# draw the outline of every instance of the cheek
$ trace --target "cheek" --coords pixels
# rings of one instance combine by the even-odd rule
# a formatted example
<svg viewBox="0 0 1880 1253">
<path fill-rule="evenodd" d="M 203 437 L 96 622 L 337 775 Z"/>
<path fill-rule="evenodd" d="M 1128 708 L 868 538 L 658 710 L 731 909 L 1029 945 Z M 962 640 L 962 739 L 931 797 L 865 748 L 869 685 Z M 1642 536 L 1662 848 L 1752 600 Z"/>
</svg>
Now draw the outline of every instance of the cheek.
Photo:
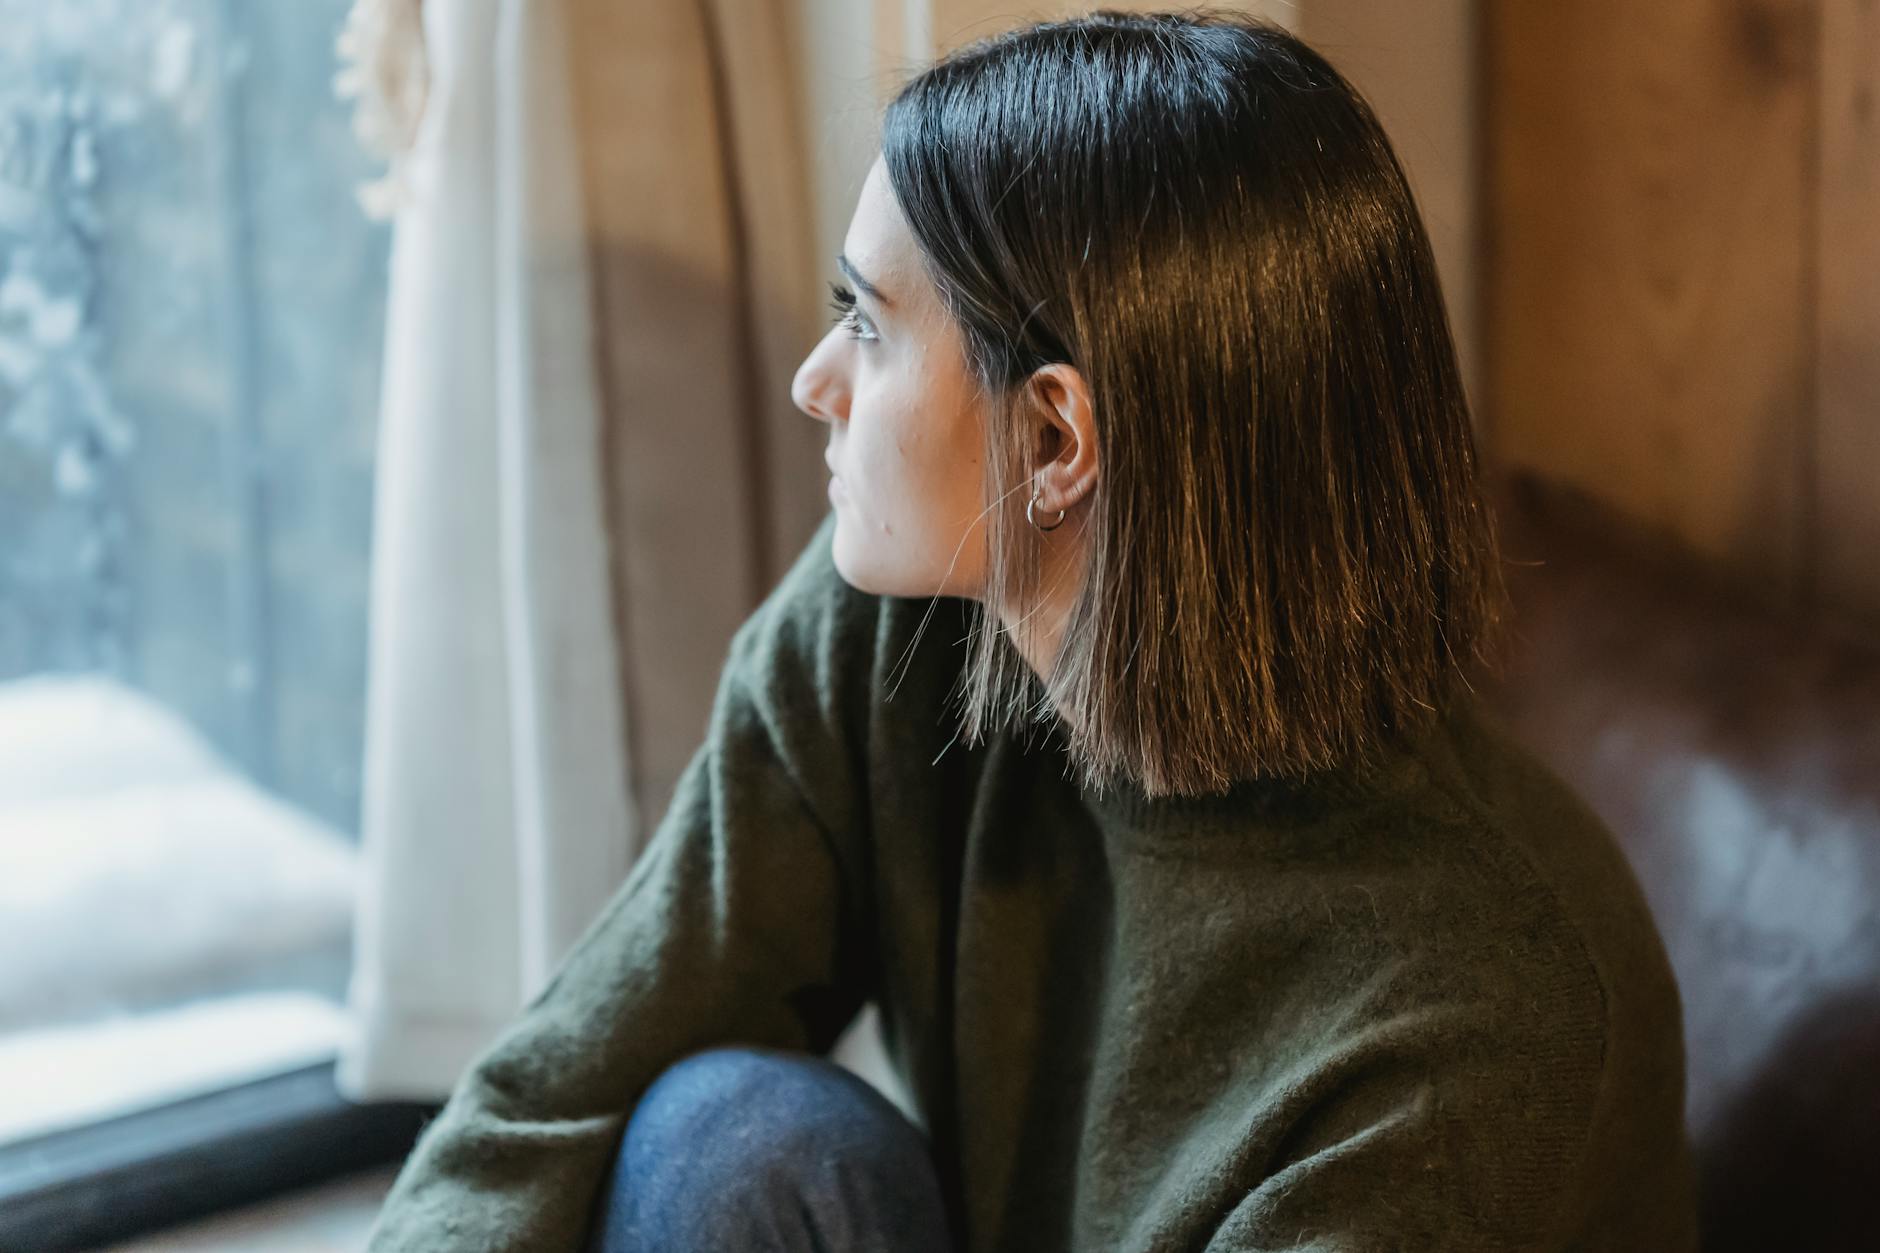
<svg viewBox="0 0 1880 1253">
<path fill-rule="evenodd" d="M 899 378 L 878 377 L 871 385 L 858 390 L 851 413 L 846 461 L 851 477 L 885 507 L 900 498 L 919 491 L 924 450 L 921 445 L 918 400 Z"/>
<path fill-rule="evenodd" d="M 859 380 L 852 405 L 846 463 L 849 468 L 848 495 L 877 516 L 897 519 L 913 525 L 926 520 L 951 523 L 980 509 L 983 448 L 981 432 L 963 416 L 961 393 L 952 379 L 934 377 L 930 355 L 918 351 L 909 358 L 897 358 L 889 348 L 873 361 L 868 379 Z"/>
</svg>

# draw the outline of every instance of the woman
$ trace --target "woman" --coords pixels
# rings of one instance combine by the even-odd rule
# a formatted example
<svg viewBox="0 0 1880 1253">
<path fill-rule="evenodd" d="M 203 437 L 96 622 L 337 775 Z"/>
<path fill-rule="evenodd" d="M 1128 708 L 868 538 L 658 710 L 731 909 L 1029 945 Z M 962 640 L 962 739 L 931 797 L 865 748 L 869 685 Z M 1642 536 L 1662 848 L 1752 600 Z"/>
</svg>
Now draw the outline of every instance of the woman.
<svg viewBox="0 0 1880 1253">
<path fill-rule="evenodd" d="M 1678 992 L 1636 880 L 1597 816 L 1481 713 L 1462 671 L 1491 653 L 1504 598 L 1445 307 L 1409 187 L 1371 110 L 1323 59 L 1284 31 L 1229 13 L 1092 15 L 1031 26 L 962 49 L 911 81 L 892 103 L 842 251 L 841 320 L 798 370 L 795 403 L 827 426 L 833 512 L 731 646 L 705 738 L 641 861 L 545 990 L 470 1070 L 399 1176 L 372 1249 L 829 1250 L 1683 1249 L 1695 1247 Z M 912 1101 L 909 1117 L 822 1055 L 869 1000 Z"/>
</svg>

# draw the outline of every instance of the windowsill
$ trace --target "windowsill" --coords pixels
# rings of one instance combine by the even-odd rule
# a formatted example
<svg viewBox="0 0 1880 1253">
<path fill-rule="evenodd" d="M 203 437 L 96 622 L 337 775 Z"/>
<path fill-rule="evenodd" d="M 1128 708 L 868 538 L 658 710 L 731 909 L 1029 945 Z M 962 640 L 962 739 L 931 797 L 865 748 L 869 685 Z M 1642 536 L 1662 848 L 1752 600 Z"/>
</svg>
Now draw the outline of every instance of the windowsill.
<svg viewBox="0 0 1880 1253">
<path fill-rule="evenodd" d="M 422 1104 L 353 1105 L 338 1094 L 330 1061 L 160 1107 L 0 1147 L 0 1248 L 30 1248 L 48 1253 L 94 1247 L 404 1158 L 437 1106 Z"/>
<path fill-rule="evenodd" d="M 109 1246 L 100 1253 L 335 1253 L 362 1249 L 397 1173 L 396 1166 L 387 1165 L 274 1197 L 207 1218 Z"/>
</svg>

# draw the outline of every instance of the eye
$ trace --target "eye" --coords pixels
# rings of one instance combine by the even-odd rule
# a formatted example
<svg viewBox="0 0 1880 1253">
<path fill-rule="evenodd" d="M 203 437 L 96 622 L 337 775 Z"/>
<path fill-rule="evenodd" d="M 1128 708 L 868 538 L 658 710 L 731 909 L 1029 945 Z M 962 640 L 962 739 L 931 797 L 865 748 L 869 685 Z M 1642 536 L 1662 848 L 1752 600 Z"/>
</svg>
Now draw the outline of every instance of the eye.
<svg viewBox="0 0 1880 1253">
<path fill-rule="evenodd" d="M 831 281 L 829 285 L 834 296 L 830 306 L 837 311 L 836 323 L 848 330 L 851 338 L 864 342 L 872 342 L 879 338 L 858 310 L 854 293 L 848 288 Z M 868 333 L 862 334 L 865 329 Z"/>
</svg>

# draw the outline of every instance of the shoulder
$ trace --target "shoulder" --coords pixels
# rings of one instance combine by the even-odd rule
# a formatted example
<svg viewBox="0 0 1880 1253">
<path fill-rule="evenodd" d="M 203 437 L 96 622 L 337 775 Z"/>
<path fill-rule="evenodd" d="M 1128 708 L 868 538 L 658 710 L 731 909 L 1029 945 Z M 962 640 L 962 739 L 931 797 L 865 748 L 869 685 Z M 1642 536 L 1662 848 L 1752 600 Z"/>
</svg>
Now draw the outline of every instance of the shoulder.
<svg viewBox="0 0 1880 1253">
<path fill-rule="evenodd" d="M 1227 1107 L 1260 1109 L 1263 1182 L 1238 1218 L 1252 1245 L 1318 1225 L 1378 1239 L 1403 1236 L 1404 1207 L 1424 1206 L 1434 1234 L 1427 1246 L 1408 1240 L 1392 1247 L 1558 1247 L 1551 1237 L 1621 1220 L 1589 1212 L 1618 1198 L 1670 1214 L 1681 1205 L 1681 1035 L 1676 990 L 1654 927 L 1611 831 L 1543 764 L 1467 716 L 1423 748 L 1404 788 L 1294 824 L 1251 823 L 1238 839 L 1192 841 L 1131 861 L 1131 897 L 1155 901 L 1155 981 L 1173 1006 L 1207 1005 L 1205 1014 L 1186 1012 L 1182 1030 L 1191 1047 L 1239 1060 Z M 1364 1197 L 1392 1202 L 1372 1212 Z"/>
<path fill-rule="evenodd" d="M 1569 1077 L 1572 1117 L 1562 1124 L 1579 1127 L 1576 1166 L 1583 1188 L 1621 1196 L 1628 1178 L 1659 1184 L 1668 1215 L 1690 1185 L 1684 1125 L 1684 1047 L 1681 996 L 1670 960 L 1640 881 L 1615 831 L 1569 782 L 1523 745 L 1487 710 L 1475 704 L 1454 721 L 1446 747 L 1429 760 L 1434 806 L 1466 860 L 1479 868 L 1471 898 L 1483 917 L 1491 918 L 1505 952 L 1484 952 L 1481 960 L 1507 976 L 1506 1005 L 1499 1016 L 1545 1066 Z"/>
<path fill-rule="evenodd" d="M 1676 1009 L 1677 992 L 1669 961 L 1640 881 L 1614 830 L 1567 780 L 1514 738 L 1491 712 L 1471 702 L 1449 722 L 1446 735 L 1425 762 L 1430 776 L 1428 791 L 1443 820 L 1485 865 L 1495 867 L 1487 882 L 1566 935 L 1615 1012 Z"/>
<path fill-rule="evenodd" d="M 1402 829 L 1411 834 L 1412 853 L 1402 860 L 1405 889 L 1442 900 L 1443 906 L 1422 916 L 1447 949 L 1472 955 L 1526 1017 L 1556 1016 L 1549 1029 L 1582 1041 L 1603 1067 L 1646 1058 L 1654 1065 L 1672 1064 L 1682 1051 L 1679 997 L 1674 975 L 1644 891 L 1613 829 L 1566 780 L 1517 740 L 1477 701 L 1461 704 L 1421 753 L 1425 779 L 1402 798 Z"/>
</svg>

